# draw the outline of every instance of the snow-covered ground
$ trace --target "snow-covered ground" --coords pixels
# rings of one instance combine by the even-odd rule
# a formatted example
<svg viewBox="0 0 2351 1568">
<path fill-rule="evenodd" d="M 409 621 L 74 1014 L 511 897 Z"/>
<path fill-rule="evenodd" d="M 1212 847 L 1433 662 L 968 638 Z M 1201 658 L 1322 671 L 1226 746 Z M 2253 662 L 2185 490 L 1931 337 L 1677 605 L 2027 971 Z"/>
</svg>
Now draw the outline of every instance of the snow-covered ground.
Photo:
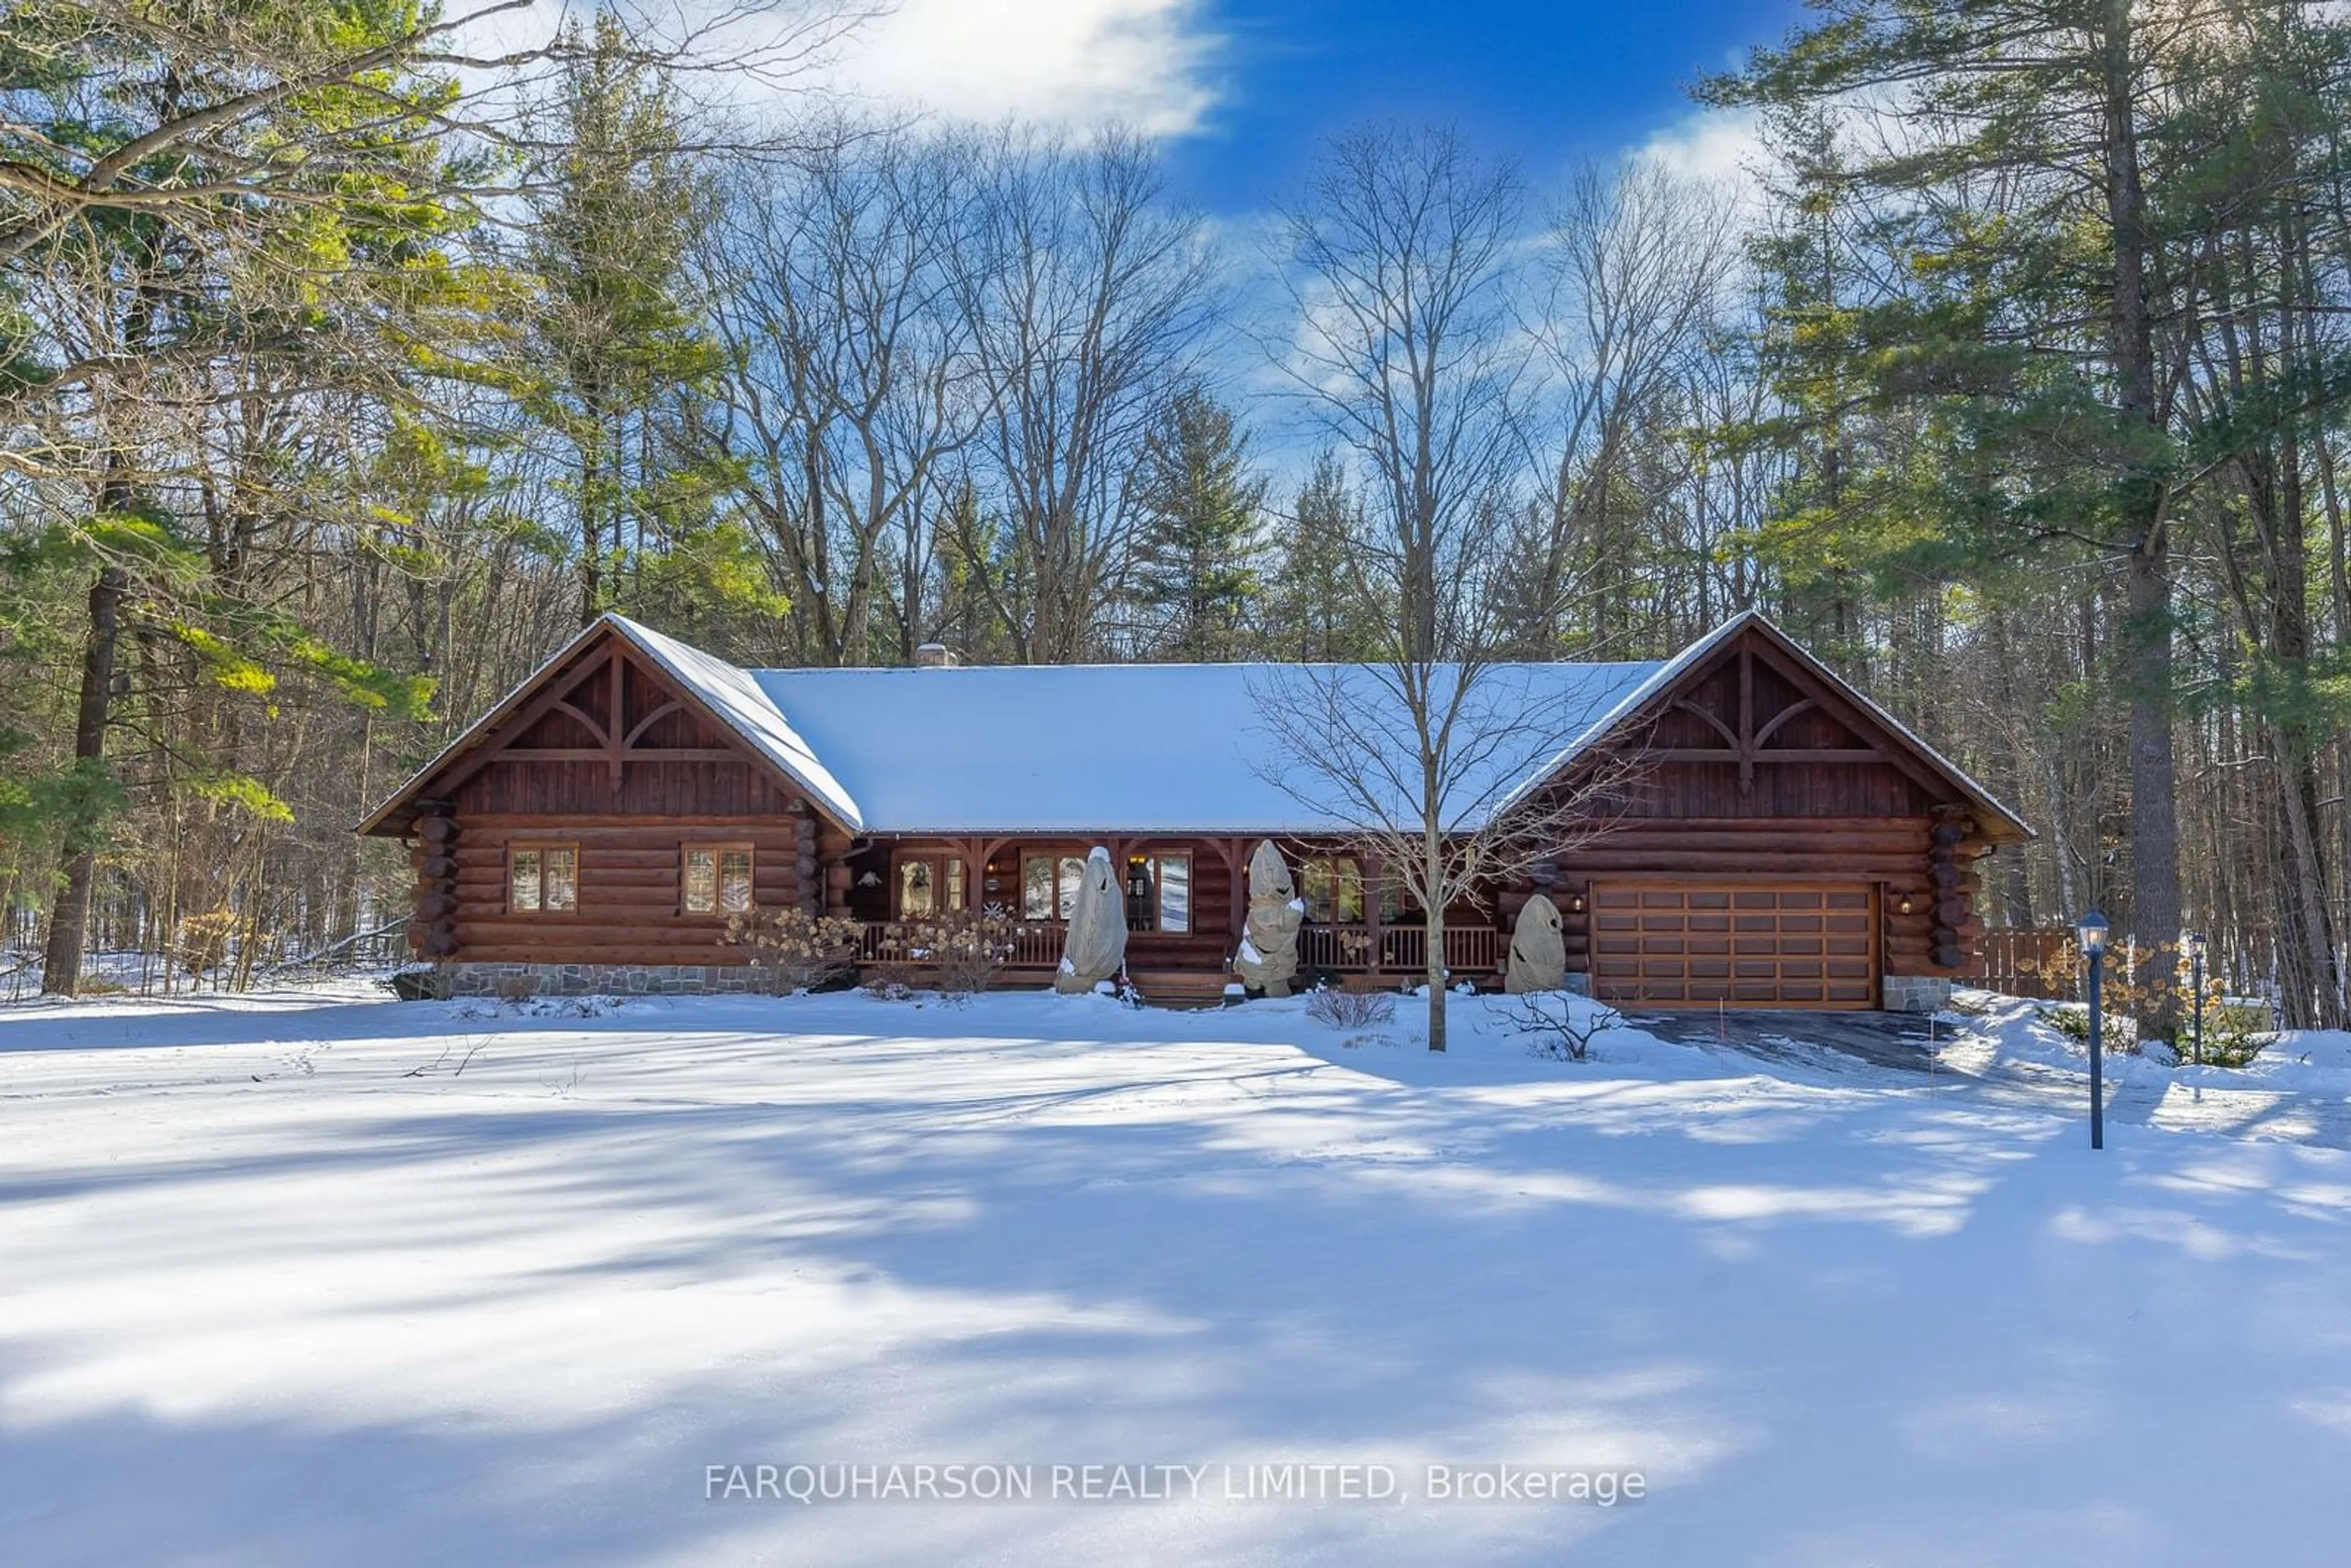
<svg viewBox="0 0 2351 1568">
<path fill-rule="evenodd" d="M 1212 1013 L 1134 1012 L 1095 998 L 991 997 L 961 1008 L 840 998 L 636 1002 L 587 1017 L 385 1001 L 345 992 L 0 1009 L 0 1563 L 2083 1563 L 2339 1562 L 2351 1439 L 2351 1038 L 2305 1038 L 2245 1073 L 2118 1061 L 2105 1154 L 2085 1148 L 2080 1056 L 2016 1003 L 1961 1029 L 1927 1077 L 1803 1054 L 1771 1061 L 1612 1032 L 1583 1064 L 1533 1058 L 1483 1000 L 1458 1011 L 1455 1051 L 1432 1059 L 1398 1022 L 1355 1044 L 1282 1003 Z M 1025 1472 L 1039 1495 L 1026 1503 L 709 1498 L 763 1465 L 878 1468 L 872 1484 L 919 1485 L 914 1465 L 961 1466 L 967 1486 Z M 1638 1473 L 1646 1496 L 1619 1502 L 1432 1500 L 1429 1465 Z M 1056 1465 L 1129 1468 L 1065 1477 L 1068 1488 L 1176 1491 L 1176 1500 L 1053 1500 Z M 1273 1476 L 1308 1490 L 1397 1490 L 1393 1499 L 1249 1500 Z"/>
</svg>

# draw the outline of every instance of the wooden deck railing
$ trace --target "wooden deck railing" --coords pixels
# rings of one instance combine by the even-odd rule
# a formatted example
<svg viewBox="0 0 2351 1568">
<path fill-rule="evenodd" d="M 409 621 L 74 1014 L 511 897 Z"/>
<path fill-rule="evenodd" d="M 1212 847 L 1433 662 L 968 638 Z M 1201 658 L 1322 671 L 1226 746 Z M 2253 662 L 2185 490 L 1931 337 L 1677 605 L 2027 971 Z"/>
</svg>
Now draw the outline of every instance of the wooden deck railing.
<svg viewBox="0 0 2351 1568">
<path fill-rule="evenodd" d="M 1058 967 L 1065 946 L 1065 927 L 1058 922 L 1020 922 L 1013 926 L 1014 949 L 1005 967 L 1015 969 L 1036 968 L 1052 969 Z M 870 963 L 905 956 L 890 950 L 888 932 L 898 923 L 863 922 L 857 953 L 860 962 Z"/>
<path fill-rule="evenodd" d="M 1309 925 L 1300 932 L 1300 968 L 1343 974 L 1376 973 L 1408 977 L 1426 973 L 1426 927 L 1416 925 L 1387 926 L 1375 933 L 1366 925 Z M 1447 967 L 1461 977 L 1486 977 L 1500 971 L 1505 948 L 1506 934 L 1493 926 L 1454 926 L 1446 931 Z M 1065 926 L 1060 922 L 1020 922 L 1013 927 L 1014 950 L 1005 967 L 1014 970 L 1054 969 L 1058 966 L 1065 947 Z M 890 950 L 888 933 L 893 923 L 863 922 L 858 951 L 860 963 L 873 963 L 904 956 Z"/>
<path fill-rule="evenodd" d="M 1364 925 L 1318 925 L 1306 926 L 1301 933 L 1301 968 L 1344 973 L 1392 973 L 1402 977 L 1424 974 L 1426 967 L 1427 932 L 1423 925 L 1385 926 L 1377 932 Z M 1490 975 L 1499 969 L 1503 950 L 1503 932 L 1492 926 L 1448 926 L 1445 934 L 1446 963 L 1451 972 L 1465 977 Z"/>
</svg>

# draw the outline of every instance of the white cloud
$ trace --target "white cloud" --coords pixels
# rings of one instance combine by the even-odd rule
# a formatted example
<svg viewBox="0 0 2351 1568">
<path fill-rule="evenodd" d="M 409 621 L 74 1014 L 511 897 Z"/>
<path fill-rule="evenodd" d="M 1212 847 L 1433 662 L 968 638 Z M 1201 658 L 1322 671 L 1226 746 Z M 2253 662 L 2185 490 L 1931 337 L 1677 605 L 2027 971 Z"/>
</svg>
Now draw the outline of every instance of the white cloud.
<svg viewBox="0 0 2351 1568">
<path fill-rule="evenodd" d="M 840 0 L 849 11 L 877 4 L 880 12 L 835 37 L 836 0 L 607 0 L 639 35 L 681 53 L 680 86 L 690 98 L 757 109 L 822 89 L 887 110 L 929 112 L 951 120 L 1024 122 L 1083 130 L 1115 123 L 1159 138 L 1197 130 L 1217 97 L 1214 82 L 1226 41 L 1206 23 L 1204 0 Z M 538 47 L 566 23 L 593 15 L 594 0 L 537 0 L 510 10 L 491 0 L 457 0 L 452 15 L 470 17 L 457 32 L 465 47 L 484 55 Z"/>
<path fill-rule="evenodd" d="M 1116 121 L 1155 136 L 1180 135 L 1197 128 L 1217 97 L 1209 78 L 1224 41 L 1205 26 L 1197 0 L 901 0 L 893 11 L 869 23 L 841 47 L 828 74 L 836 87 L 852 93 L 963 120 L 1015 118 L 1032 122 L 1085 128 Z"/>
<path fill-rule="evenodd" d="M 1682 177 L 1704 181 L 1752 184 L 1754 170 L 1770 162 L 1761 139 L 1761 122 L 1754 111 L 1743 110 L 1701 110 L 1661 129 L 1633 151 L 1633 157 Z"/>
</svg>

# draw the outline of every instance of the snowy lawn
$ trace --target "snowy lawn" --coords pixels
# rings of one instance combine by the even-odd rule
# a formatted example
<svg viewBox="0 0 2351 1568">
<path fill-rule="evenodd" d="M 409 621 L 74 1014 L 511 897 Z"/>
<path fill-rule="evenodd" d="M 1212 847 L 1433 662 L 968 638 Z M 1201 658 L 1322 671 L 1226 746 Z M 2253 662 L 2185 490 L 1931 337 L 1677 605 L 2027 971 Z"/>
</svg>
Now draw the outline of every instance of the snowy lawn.
<svg viewBox="0 0 2351 1568">
<path fill-rule="evenodd" d="M 1770 1063 L 1613 1032 L 1585 1064 L 1532 1058 L 1485 1002 L 1463 1007 L 1453 1055 L 1343 1039 L 1282 1003 L 1217 1013 L 1130 1012 L 1096 998 L 994 997 L 960 1008 L 841 998 L 632 1003 L 585 1019 L 373 1000 L 354 990 L 256 998 L 0 1009 L 0 1563 L 2337 1563 L 2351 1447 L 2351 1155 L 2342 1152 L 2351 1040 L 2308 1040 L 2246 1074 L 2119 1065 L 2106 1154 L 2085 1147 L 2079 1056 L 2014 1005 L 1948 1046 L 1934 1079 L 1820 1061 Z M 1029 1503 L 706 1501 L 713 1465 L 1035 1466 Z M 1641 1501 L 1443 1504 L 1426 1497 L 1426 1466 L 1483 1463 L 1639 1471 Z M 1382 1501 L 1232 1500 L 1239 1466 L 1288 1461 L 1382 1467 L 1407 1495 Z M 1050 1501 L 1053 1464 L 1205 1467 L 1196 1500 Z"/>
</svg>

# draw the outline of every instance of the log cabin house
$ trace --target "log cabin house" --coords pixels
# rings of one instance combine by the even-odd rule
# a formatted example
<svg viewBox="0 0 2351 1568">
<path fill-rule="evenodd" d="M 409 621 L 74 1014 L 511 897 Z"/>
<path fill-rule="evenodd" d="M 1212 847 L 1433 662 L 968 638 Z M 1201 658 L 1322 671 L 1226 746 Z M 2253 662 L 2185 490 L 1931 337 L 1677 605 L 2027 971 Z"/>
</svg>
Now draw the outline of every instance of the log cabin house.
<svg viewBox="0 0 2351 1568">
<path fill-rule="evenodd" d="M 1050 983 L 1082 857 L 1103 844 L 1128 878 L 1129 972 L 1145 997 L 1172 999 L 1221 995 L 1246 912 L 1248 859 L 1260 838 L 1282 848 L 1308 906 L 1301 970 L 1359 987 L 1410 985 L 1424 970 L 1426 927 L 1335 821 L 1311 814 L 1254 767 L 1251 714 L 1267 665 L 1056 666 L 743 670 L 615 614 L 595 622 L 398 789 L 358 831 L 406 841 L 416 876 L 412 938 L 429 995 L 524 989 L 629 992 L 741 988 L 743 956 L 719 940 L 729 911 L 796 906 L 863 922 L 871 956 L 885 922 L 998 904 L 1019 922 L 1005 985 Z M 1571 982 L 1610 1002 L 1653 1007 L 1918 1008 L 1938 1004 L 1976 962 L 1978 857 L 2032 836 L 2026 824 L 1916 736 L 1758 615 L 1749 613 L 1666 661 L 1510 665 L 1532 690 L 1567 694 L 1585 714 L 1530 789 L 1614 747 L 1638 757 L 1604 831 L 1576 837 L 1520 883 L 1447 915 L 1447 963 L 1457 977 L 1497 981 L 1517 911 L 1540 889 L 1563 912 Z"/>
</svg>

